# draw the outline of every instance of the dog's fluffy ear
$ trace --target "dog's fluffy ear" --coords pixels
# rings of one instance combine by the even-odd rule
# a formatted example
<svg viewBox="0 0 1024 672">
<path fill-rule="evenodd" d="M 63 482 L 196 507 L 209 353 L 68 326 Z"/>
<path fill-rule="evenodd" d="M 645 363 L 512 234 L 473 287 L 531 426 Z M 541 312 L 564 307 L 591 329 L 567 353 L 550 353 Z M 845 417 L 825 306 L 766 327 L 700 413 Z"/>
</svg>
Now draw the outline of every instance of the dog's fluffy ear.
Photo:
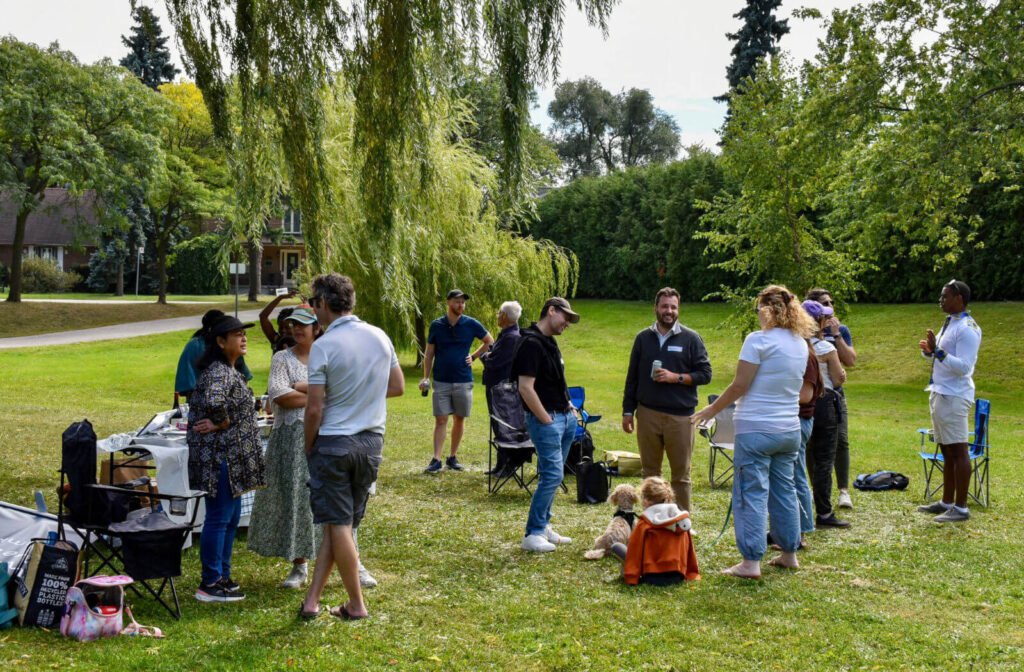
<svg viewBox="0 0 1024 672">
<path fill-rule="evenodd" d="M 614 504 L 617 503 L 618 492 L 622 486 L 620 485 L 611 491 L 606 502 Z"/>
</svg>

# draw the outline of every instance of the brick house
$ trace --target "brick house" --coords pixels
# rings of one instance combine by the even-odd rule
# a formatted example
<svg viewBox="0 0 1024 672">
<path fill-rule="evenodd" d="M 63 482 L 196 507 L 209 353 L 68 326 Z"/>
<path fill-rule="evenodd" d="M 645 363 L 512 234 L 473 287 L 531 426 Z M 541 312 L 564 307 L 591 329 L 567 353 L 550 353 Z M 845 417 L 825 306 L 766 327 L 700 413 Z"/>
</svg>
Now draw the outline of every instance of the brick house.
<svg viewBox="0 0 1024 672">
<path fill-rule="evenodd" d="M 23 257 L 39 257 L 53 260 L 64 270 L 70 270 L 81 264 L 87 264 L 90 256 L 97 248 L 96 242 L 77 232 L 93 230 L 98 221 L 95 209 L 95 193 L 87 192 L 78 199 L 71 197 L 65 188 L 53 187 L 45 190 L 43 202 L 29 216 L 26 224 Z M 13 247 L 16 224 L 17 204 L 5 198 L 0 198 L 0 261 L 9 268 L 13 260 Z"/>
<path fill-rule="evenodd" d="M 277 287 L 296 285 L 293 276 L 294 272 L 305 260 L 306 256 L 300 212 L 289 207 L 281 219 L 271 218 L 269 222 L 269 228 L 281 231 L 283 235 L 263 238 L 261 281 L 264 287 L 271 291 Z M 272 241 L 277 237 L 277 242 Z"/>
</svg>

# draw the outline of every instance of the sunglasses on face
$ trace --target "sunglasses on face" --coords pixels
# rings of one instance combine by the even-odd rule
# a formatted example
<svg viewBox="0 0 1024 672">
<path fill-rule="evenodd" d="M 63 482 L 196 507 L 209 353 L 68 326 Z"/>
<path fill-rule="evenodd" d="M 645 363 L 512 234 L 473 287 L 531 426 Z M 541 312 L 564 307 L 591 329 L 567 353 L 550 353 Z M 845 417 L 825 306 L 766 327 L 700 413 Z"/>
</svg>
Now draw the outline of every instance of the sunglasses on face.
<svg viewBox="0 0 1024 672">
<path fill-rule="evenodd" d="M 314 296 L 309 299 L 309 303 L 311 307 L 318 307 L 321 301 L 323 301 L 323 297 Z"/>
<path fill-rule="evenodd" d="M 831 300 L 820 300 L 819 303 L 824 306 L 829 307 L 833 306 L 833 301 Z"/>
</svg>

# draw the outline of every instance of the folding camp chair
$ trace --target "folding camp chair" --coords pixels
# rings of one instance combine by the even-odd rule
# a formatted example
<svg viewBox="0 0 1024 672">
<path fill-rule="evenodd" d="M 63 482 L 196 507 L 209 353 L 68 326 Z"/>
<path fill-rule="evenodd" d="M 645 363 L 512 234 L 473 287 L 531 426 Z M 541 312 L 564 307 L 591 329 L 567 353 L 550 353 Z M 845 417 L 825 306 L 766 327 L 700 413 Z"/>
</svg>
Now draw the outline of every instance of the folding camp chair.
<svg viewBox="0 0 1024 672">
<path fill-rule="evenodd" d="M 733 404 L 718 414 L 708 423 L 701 423 L 698 427 L 698 431 L 709 441 L 709 480 L 712 487 L 719 487 L 729 482 L 733 474 L 733 462 L 732 453 L 734 448 L 735 430 L 733 416 L 736 406 Z M 716 476 L 716 467 L 720 468 L 724 465 L 719 462 L 721 458 L 729 465 Z M 708 400 L 709 404 L 713 403 L 720 395 L 709 395 Z"/>
<path fill-rule="evenodd" d="M 590 414 L 584 407 L 586 397 L 585 388 L 581 386 L 568 387 L 571 405 L 578 410 L 577 426 L 572 445 L 564 467 L 565 475 L 576 475 L 577 464 L 585 458 L 593 458 L 593 443 L 589 436 L 588 425 L 599 421 L 602 416 Z"/>
<path fill-rule="evenodd" d="M 586 397 L 585 387 L 580 386 L 568 387 L 571 403 L 579 412 L 578 425 L 575 437 L 575 440 L 581 440 L 587 429 L 588 425 L 599 421 L 603 417 L 600 415 L 594 415 L 587 412 L 584 408 Z"/>
<path fill-rule="evenodd" d="M 525 464 L 531 461 L 535 450 L 528 433 L 521 399 L 516 385 L 507 381 L 488 388 L 488 405 L 490 421 L 488 472 L 488 493 L 497 493 L 510 479 L 531 495 L 530 485 L 537 479 L 536 473 L 527 480 L 525 473 Z M 495 474 L 495 460 L 499 454 L 503 455 L 504 468 Z"/>
<path fill-rule="evenodd" d="M 989 502 L 989 464 L 990 456 L 989 429 L 990 401 L 986 399 L 975 399 L 975 431 L 968 433 L 975 438 L 968 446 L 968 453 L 972 466 L 972 482 L 968 494 L 980 506 L 987 507 Z M 934 472 L 942 473 L 944 469 L 944 458 L 937 443 L 932 451 L 925 450 L 925 440 L 935 443 L 932 429 L 921 428 L 917 430 L 920 437 L 920 446 L 919 455 L 923 461 L 925 480 L 924 499 L 930 502 L 933 496 L 943 487 L 941 478 L 934 488 L 930 485 Z"/>
<path fill-rule="evenodd" d="M 187 496 L 157 493 L 149 476 L 116 485 L 96 484 L 96 438 L 88 421 L 74 424 L 64 434 L 58 496 L 58 536 L 64 538 L 64 526 L 69 527 L 82 538 L 83 572 L 86 577 L 108 568 L 112 574 L 126 574 L 136 580 L 129 587 L 141 598 L 144 590 L 178 620 L 182 616 L 174 579 L 181 573 L 181 554 L 184 543 L 195 527 L 199 501 L 206 493 L 192 490 Z M 116 469 L 129 465 L 138 469 L 137 461 L 128 448 L 128 461 L 111 460 L 111 477 Z M 165 503 L 173 515 L 186 515 L 186 522 L 175 522 L 162 510 Z M 140 508 L 141 497 L 148 498 L 148 505 Z M 90 561 L 98 560 L 98 565 L 90 571 Z"/>
</svg>

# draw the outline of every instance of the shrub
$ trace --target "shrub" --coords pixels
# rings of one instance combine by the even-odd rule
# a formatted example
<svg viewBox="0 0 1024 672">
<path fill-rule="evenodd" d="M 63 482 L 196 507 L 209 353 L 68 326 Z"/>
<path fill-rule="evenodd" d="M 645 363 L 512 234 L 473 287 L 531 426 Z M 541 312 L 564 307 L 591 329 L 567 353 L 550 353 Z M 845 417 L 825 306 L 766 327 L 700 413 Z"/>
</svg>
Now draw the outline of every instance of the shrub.
<svg viewBox="0 0 1024 672">
<path fill-rule="evenodd" d="M 173 285 L 178 293 L 203 295 L 214 294 L 227 294 L 230 290 L 226 265 L 220 262 L 218 253 L 223 241 L 220 236 L 214 233 L 208 233 L 182 242 L 174 247 L 169 268 Z"/>
<path fill-rule="evenodd" d="M 74 272 L 65 272 L 59 268 L 55 262 L 45 259 L 34 257 L 28 257 L 22 261 L 22 291 L 26 293 L 47 293 L 68 291 L 82 281 L 82 276 Z"/>
</svg>

